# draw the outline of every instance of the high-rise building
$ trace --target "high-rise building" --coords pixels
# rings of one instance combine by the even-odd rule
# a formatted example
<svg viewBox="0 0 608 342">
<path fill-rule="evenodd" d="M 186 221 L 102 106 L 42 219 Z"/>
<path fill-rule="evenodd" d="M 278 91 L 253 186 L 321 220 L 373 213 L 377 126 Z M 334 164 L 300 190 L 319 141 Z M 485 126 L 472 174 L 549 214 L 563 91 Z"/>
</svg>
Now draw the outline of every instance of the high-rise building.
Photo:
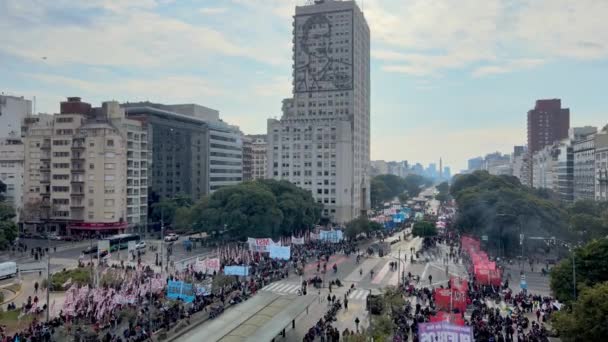
<svg viewBox="0 0 608 342">
<path fill-rule="evenodd" d="M 25 148 L 24 194 L 23 198 L 26 217 L 21 218 L 25 228 L 29 227 L 71 235 L 107 234 L 139 229 L 147 222 L 147 166 L 145 161 L 147 150 L 147 134 L 141 122 L 125 119 L 125 114 L 117 102 L 107 102 L 100 108 L 92 108 L 90 104 L 83 102 L 77 97 L 71 97 L 61 104 L 61 113 L 52 116 L 44 115 L 27 117 L 24 122 Z"/>
<path fill-rule="evenodd" d="M 249 136 L 243 135 L 242 140 L 242 167 L 243 181 L 248 181 L 253 179 L 253 140 Z"/>
<path fill-rule="evenodd" d="M 532 155 L 546 146 L 551 145 L 556 141 L 559 141 L 568 137 L 568 132 L 570 125 L 570 110 L 567 108 L 561 108 L 561 99 L 547 99 L 545 100 L 537 100 L 535 108 L 528 111 L 527 118 L 527 131 L 528 149 Z"/>
<path fill-rule="evenodd" d="M 470 172 L 483 169 L 482 168 L 484 163 L 484 159 L 481 157 L 477 157 L 475 158 L 469 159 L 467 163 L 469 173 Z"/>
<path fill-rule="evenodd" d="M 595 144 L 595 199 L 598 201 L 608 201 L 608 124 L 595 136 L 594 146 Z"/>
<path fill-rule="evenodd" d="M 280 120 L 268 119 L 268 172 L 274 179 L 284 179 L 310 191 L 316 200 L 324 205 L 323 214 L 336 222 L 346 222 L 366 212 L 370 205 L 369 175 L 370 153 L 370 32 L 363 14 L 354 1 L 317 0 L 311 5 L 297 6 L 293 24 L 294 41 L 293 56 L 293 98 L 283 100 L 283 113 Z"/>
<path fill-rule="evenodd" d="M 570 139 L 564 139 L 561 141 L 555 143 L 552 151 L 552 155 L 554 166 L 554 172 L 553 189 L 559 196 L 560 200 L 567 202 L 572 202 L 573 198 L 573 151 L 571 141 Z"/>
<path fill-rule="evenodd" d="M 218 110 L 195 104 L 182 104 L 170 105 L 147 102 L 122 104 L 129 118 L 145 122 L 148 132 L 148 142 L 151 147 L 149 160 L 150 189 L 161 198 L 169 198 L 179 194 L 186 194 L 195 200 L 224 186 L 237 184 L 242 181 L 243 175 L 242 134 L 236 126 L 229 125 L 220 119 Z"/>
<path fill-rule="evenodd" d="M 19 130 L 18 136 L 15 134 L 11 137 L 0 138 L 0 181 L 6 185 L 6 192 L 2 194 L 5 198 L 6 202 L 11 204 L 16 213 L 15 222 L 19 222 L 22 207 L 24 159 L 24 146 L 20 136 L 21 132 Z"/>
<path fill-rule="evenodd" d="M 587 199 L 591 200 L 595 199 L 595 136 L 597 132 L 597 128 L 592 129 L 585 134 L 577 136 L 571 136 L 573 153 L 573 199 L 576 200 Z"/>
<path fill-rule="evenodd" d="M 32 114 L 32 102 L 22 97 L 6 95 L 2 93 L 0 96 L 0 138 L 15 137 L 21 137 L 21 126 L 24 118 Z"/>
<path fill-rule="evenodd" d="M 268 178 L 267 171 L 267 149 L 266 134 L 260 134 L 258 135 L 247 135 L 247 138 L 251 141 L 252 157 L 252 163 L 251 167 L 252 173 L 252 179 L 264 179 Z"/>
</svg>

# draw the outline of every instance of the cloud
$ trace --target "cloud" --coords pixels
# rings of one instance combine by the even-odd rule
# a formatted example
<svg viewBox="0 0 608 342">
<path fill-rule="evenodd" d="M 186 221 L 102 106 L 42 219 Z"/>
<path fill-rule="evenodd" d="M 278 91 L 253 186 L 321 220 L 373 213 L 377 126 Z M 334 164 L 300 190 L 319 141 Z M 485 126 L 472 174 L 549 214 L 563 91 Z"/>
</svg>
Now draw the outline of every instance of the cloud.
<svg viewBox="0 0 608 342">
<path fill-rule="evenodd" d="M 545 64 L 545 60 L 541 59 L 517 59 L 513 60 L 507 61 L 501 64 L 489 65 L 479 67 L 474 70 L 472 74 L 475 77 L 479 77 L 496 74 L 500 74 L 507 73 L 524 69 L 528 69 Z"/>
<path fill-rule="evenodd" d="M 71 64 L 144 68 L 165 67 L 175 65 L 199 65 L 210 58 L 220 56 L 243 57 L 264 63 L 272 63 L 273 60 L 257 49 L 254 42 L 245 43 L 236 41 L 234 36 L 225 34 L 218 30 L 157 13 L 149 9 L 154 8 L 154 2 L 140 0 L 127 6 L 132 1 L 109 1 L 95 0 L 94 4 L 107 11 L 98 13 L 87 18 L 87 25 L 74 25 L 70 23 L 48 23 L 49 14 L 39 8 L 34 10 L 33 20 L 39 24 L 20 26 L 19 30 L 14 29 L 17 19 L 27 15 L 33 6 L 22 5 L 10 7 L 8 12 L 3 14 L 8 20 L 0 20 L 0 29 L 4 32 L 15 32 L 3 37 L 3 43 L 0 49 L 12 54 L 35 61 L 40 61 L 40 57 L 47 56 L 47 63 L 58 65 Z M 48 10 L 58 9 L 57 4 L 49 5 L 45 2 L 37 5 Z"/>
<path fill-rule="evenodd" d="M 277 96 L 282 99 L 291 95 L 292 88 L 292 84 L 288 76 L 283 77 L 276 77 L 266 83 L 261 84 L 254 86 L 254 94 L 260 96 Z"/>
<path fill-rule="evenodd" d="M 543 63 L 534 62 L 519 66 L 508 61 L 535 61 L 562 58 L 585 60 L 604 58 L 608 57 L 608 7 L 608 1 L 588 0 L 573 1 L 565 0 L 524 0 L 514 1 L 492 0 L 483 1 L 473 0 L 454 1 L 450 0 L 414 0 L 408 1 L 366 0 L 364 11 L 373 36 L 372 57 L 380 62 L 384 71 L 403 73 L 416 76 L 436 76 L 447 70 L 474 68 L 477 75 L 506 72 L 539 66 Z M 480 64 L 489 64 L 480 68 Z"/>
<path fill-rule="evenodd" d="M 228 11 L 228 8 L 224 7 L 208 7 L 204 8 L 200 8 L 198 11 L 202 14 L 209 15 L 221 14 L 224 13 Z"/>
</svg>

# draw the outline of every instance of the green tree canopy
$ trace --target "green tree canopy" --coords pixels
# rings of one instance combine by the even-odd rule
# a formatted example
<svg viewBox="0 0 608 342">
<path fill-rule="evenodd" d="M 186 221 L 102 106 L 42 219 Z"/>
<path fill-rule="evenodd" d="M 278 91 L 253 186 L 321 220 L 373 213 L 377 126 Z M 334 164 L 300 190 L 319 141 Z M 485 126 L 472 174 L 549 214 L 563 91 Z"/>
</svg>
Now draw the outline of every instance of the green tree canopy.
<svg viewBox="0 0 608 342">
<path fill-rule="evenodd" d="M 436 186 L 436 191 L 437 189 L 438 193 L 435 197 L 438 201 L 442 202 L 446 202 L 449 198 L 449 185 L 447 182 L 443 182 Z"/>
<path fill-rule="evenodd" d="M 559 334 L 562 341 L 604 341 L 608 335 L 608 282 L 603 282 L 591 287 L 583 289 L 577 301 L 574 303 L 571 311 L 563 310 L 555 313 L 552 321 L 554 327 Z"/>
<path fill-rule="evenodd" d="M 566 211 L 554 202 L 538 196 L 533 189 L 523 186 L 516 177 L 508 176 L 494 176 L 485 171 L 477 171 L 470 174 L 456 176 L 450 188 L 450 194 L 456 201 L 458 208 L 458 213 L 454 226 L 462 232 L 478 235 L 488 235 L 490 241 L 495 244 L 495 248 L 502 247 L 506 254 L 519 254 L 518 236 L 521 231 L 526 236 L 558 237 L 566 240 L 572 236 L 568 228 Z"/>
<path fill-rule="evenodd" d="M 13 207 L 9 204 L 5 202 L 0 202 L 0 249 L 5 249 L 15 240 L 18 235 L 18 228 L 13 220 L 16 215 Z"/>
<path fill-rule="evenodd" d="M 356 238 L 356 236 L 363 233 L 368 234 L 371 232 L 380 230 L 383 228 L 381 224 L 369 220 L 365 217 L 359 217 L 347 223 L 345 231 L 346 238 L 352 239 Z"/>
<path fill-rule="evenodd" d="M 412 233 L 414 236 L 426 238 L 427 237 L 432 237 L 437 235 L 437 231 L 435 226 L 436 225 L 431 222 L 427 221 L 421 221 L 414 223 L 412 231 Z"/>
<path fill-rule="evenodd" d="M 407 198 L 412 198 L 418 196 L 423 187 L 432 185 L 432 181 L 419 175 L 412 174 L 408 175 L 404 178 L 390 174 L 386 174 L 384 175 L 379 175 L 371 179 L 371 185 L 370 194 L 372 207 L 380 207 L 384 202 L 392 200 L 397 196 L 401 201 L 402 199 L 401 195 L 405 193 Z"/>
<path fill-rule="evenodd" d="M 319 220 L 321 216 L 322 205 L 315 202 L 310 192 L 301 189 L 286 181 L 266 180 L 259 180 L 222 188 L 198 202 L 192 208 L 192 225 L 195 230 L 211 232 L 228 228 L 231 236 L 240 239 L 248 237 L 271 237 L 286 236 L 303 231 L 315 225 Z"/>
<path fill-rule="evenodd" d="M 589 243 L 583 247 L 579 248 L 574 251 L 577 290 L 603 282 L 608 281 L 608 239 L 603 238 Z M 574 299 L 573 290 L 573 281 L 572 258 L 570 257 L 563 260 L 551 270 L 551 274 L 550 285 L 553 293 L 560 301 L 569 302 Z"/>
</svg>

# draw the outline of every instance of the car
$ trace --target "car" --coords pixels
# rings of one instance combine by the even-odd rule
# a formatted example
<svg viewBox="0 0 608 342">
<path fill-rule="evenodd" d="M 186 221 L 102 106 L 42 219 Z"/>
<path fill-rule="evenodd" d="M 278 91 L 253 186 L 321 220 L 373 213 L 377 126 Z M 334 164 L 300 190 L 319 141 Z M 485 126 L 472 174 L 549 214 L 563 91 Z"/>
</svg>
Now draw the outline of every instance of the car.
<svg viewBox="0 0 608 342">
<path fill-rule="evenodd" d="M 177 241 L 179 238 L 179 236 L 177 234 L 171 233 L 164 237 L 164 241 L 167 242 Z"/>
<path fill-rule="evenodd" d="M 83 253 L 84 254 L 88 254 L 97 253 L 97 246 L 90 246 L 86 248 L 82 251 Z"/>
<path fill-rule="evenodd" d="M 48 234 L 48 239 L 52 240 L 59 241 L 63 240 L 63 237 L 55 234 L 50 234 L 49 236 Z"/>
<path fill-rule="evenodd" d="M 145 241 L 140 241 L 136 243 L 135 248 L 139 250 L 140 249 L 144 249 L 146 248 L 146 244 Z"/>
</svg>

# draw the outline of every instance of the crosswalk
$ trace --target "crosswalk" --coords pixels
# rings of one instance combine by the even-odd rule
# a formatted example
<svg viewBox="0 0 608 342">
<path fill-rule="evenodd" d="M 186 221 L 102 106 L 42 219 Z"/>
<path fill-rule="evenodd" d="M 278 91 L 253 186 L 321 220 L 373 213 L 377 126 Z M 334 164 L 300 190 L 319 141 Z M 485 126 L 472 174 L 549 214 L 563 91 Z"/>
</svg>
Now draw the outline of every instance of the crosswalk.
<svg viewBox="0 0 608 342">
<path fill-rule="evenodd" d="M 300 288 L 301 290 L 301 285 L 292 283 L 276 282 L 268 285 L 262 288 L 261 290 L 275 293 L 285 295 L 298 293 L 297 292 Z"/>
<path fill-rule="evenodd" d="M 349 300 L 359 300 L 364 301 L 369 293 L 369 290 L 359 289 L 352 291 L 348 297 Z"/>
</svg>

